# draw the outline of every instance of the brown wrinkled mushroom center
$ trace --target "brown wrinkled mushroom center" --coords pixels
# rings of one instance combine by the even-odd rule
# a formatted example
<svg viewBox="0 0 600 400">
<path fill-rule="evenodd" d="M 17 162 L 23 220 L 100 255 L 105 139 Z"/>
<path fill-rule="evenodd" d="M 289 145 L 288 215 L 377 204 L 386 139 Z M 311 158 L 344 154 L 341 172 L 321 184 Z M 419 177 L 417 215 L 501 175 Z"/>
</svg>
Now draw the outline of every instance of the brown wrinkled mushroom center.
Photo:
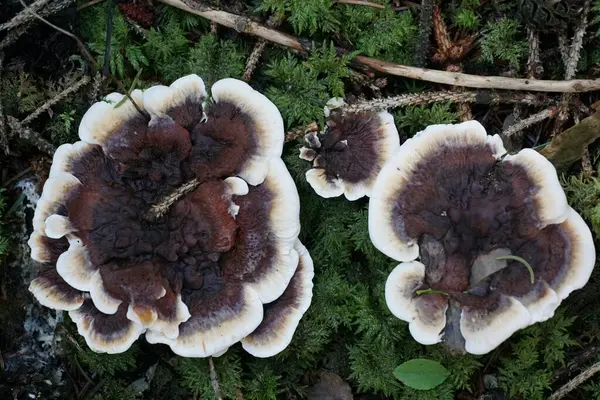
<svg viewBox="0 0 600 400">
<path fill-rule="evenodd" d="M 393 211 L 395 230 L 407 240 L 417 238 L 421 261 L 426 267 L 425 283 L 420 289 L 430 288 L 450 293 L 450 298 L 465 306 L 477 309 L 495 309 L 499 294 L 522 296 L 533 289 L 528 270 L 518 261 L 504 261 L 505 265 L 498 265 L 497 256 L 512 254 L 525 260 L 533 267 L 536 282 L 542 280 L 551 283 L 556 278 L 568 252 L 566 238 L 559 225 L 552 225 L 540 230 L 535 207 L 530 197 L 535 187 L 523 168 L 513 164 L 496 160 L 488 146 L 441 150 L 426 157 L 416 169 L 409 183 L 400 193 Z"/>
<path fill-rule="evenodd" d="M 318 154 L 315 160 L 315 167 L 325 169 L 327 179 L 332 180 L 340 178 L 349 183 L 356 183 L 367 179 L 372 173 L 372 169 L 379 157 L 378 150 L 375 145 L 382 134 L 379 121 L 376 117 L 365 114 L 350 114 L 343 117 L 337 114 L 332 114 L 326 131 L 318 136 L 321 144 L 319 148 L 312 147 Z"/>
<path fill-rule="evenodd" d="M 109 294 L 117 299 L 138 304 L 153 304 L 168 292 L 171 297 L 173 292 L 182 294 L 184 298 L 193 291 L 202 291 L 201 297 L 219 292 L 223 284 L 223 255 L 232 251 L 241 232 L 232 211 L 232 204 L 245 196 L 231 198 L 224 178 L 235 175 L 240 169 L 248 153 L 255 145 L 252 133 L 254 129 L 252 120 L 231 104 L 223 102 L 212 105 L 209 121 L 200 121 L 183 105 L 174 119 L 192 129 L 190 134 L 186 128 L 168 119 L 161 119 L 149 125 L 136 120 L 126 124 L 109 142 L 105 153 L 100 146 L 94 145 L 73 163 L 72 172 L 83 184 L 71 196 L 61 213 L 68 216 L 87 250 L 92 265 L 99 268 L 104 285 Z M 196 189 L 173 202 L 165 214 L 157 218 L 147 218 L 149 210 L 165 196 L 178 190 L 179 186 L 193 177 L 201 183 Z M 266 210 L 269 200 L 254 193 L 259 189 L 252 187 L 246 201 L 254 201 Z M 261 218 L 254 223 L 263 227 L 258 232 L 268 232 L 268 218 Z M 201 116 L 201 110 L 195 110 L 195 114 Z M 257 236 L 256 241 L 265 239 Z"/>
</svg>

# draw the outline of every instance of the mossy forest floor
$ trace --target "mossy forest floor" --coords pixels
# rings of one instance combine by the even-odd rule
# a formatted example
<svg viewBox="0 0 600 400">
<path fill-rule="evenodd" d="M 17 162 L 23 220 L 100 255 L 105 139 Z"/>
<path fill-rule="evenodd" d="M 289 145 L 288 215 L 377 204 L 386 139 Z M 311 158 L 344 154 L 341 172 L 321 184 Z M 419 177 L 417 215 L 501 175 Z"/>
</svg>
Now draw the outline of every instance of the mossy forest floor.
<svg viewBox="0 0 600 400">
<path fill-rule="evenodd" d="M 400 64 L 481 75 L 553 80 L 600 78 L 600 1 L 578 0 L 373 0 L 369 2 L 322 0 L 205 0 L 204 5 L 241 15 L 312 43 L 310 53 L 293 51 L 267 42 L 258 57 L 250 57 L 260 40 L 154 0 L 115 1 L 108 61 L 110 74 L 127 89 L 135 82 L 140 89 L 159 83 L 168 84 L 184 74 L 197 73 L 209 85 L 222 77 L 244 78 L 278 105 L 289 133 L 314 123 L 323 127 L 323 105 L 334 95 L 352 102 L 415 93 L 478 91 L 404 78 L 366 69 L 353 58 L 362 55 Z M 484 399 L 545 399 L 578 374 L 600 360 L 600 269 L 596 269 L 586 287 L 573 293 L 550 320 L 519 332 L 486 356 L 452 356 L 441 346 L 421 346 L 411 338 L 406 324 L 392 316 L 384 302 L 384 282 L 395 263 L 373 248 L 367 230 L 367 199 L 353 201 L 318 198 L 303 177 L 310 165 L 297 157 L 301 139 L 287 142 L 283 157 L 296 182 L 301 198 L 302 239 L 315 261 L 314 298 L 288 349 L 271 359 L 254 359 L 237 345 L 214 361 L 223 399 Z M 35 202 L 48 173 L 53 149 L 62 143 L 76 141 L 79 122 L 87 107 L 107 94 L 121 89 L 100 74 L 105 62 L 109 1 L 38 0 L 33 7 L 42 17 L 78 37 L 96 63 L 91 62 L 73 38 L 27 15 L 13 20 L 24 8 L 18 0 L 0 0 L 0 399 L 214 399 L 208 360 L 176 357 L 165 345 L 150 345 L 141 337 L 128 352 L 114 356 L 90 352 L 66 313 L 56 313 L 37 304 L 26 288 L 36 269 L 27 245 Z M 600 93 L 565 94 L 538 92 L 533 104 L 487 103 L 481 100 L 492 93 L 510 97 L 518 94 L 508 91 L 480 92 L 479 101 L 464 103 L 449 101 L 391 107 L 402 141 L 430 124 L 476 119 L 492 134 L 501 133 L 508 149 L 541 148 L 594 113 Z M 571 205 L 584 216 L 596 236 L 600 234 L 600 192 L 598 131 L 583 142 L 577 138 L 562 144 L 561 151 L 574 150 L 559 172 Z M 393 369 L 412 358 L 427 358 L 441 362 L 451 373 L 444 383 L 429 392 L 410 389 L 394 378 Z M 564 399 L 600 399 L 600 373 L 566 394 Z M 520 122 L 533 115 L 535 120 L 529 125 Z M 249 58 L 257 62 L 252 72 L 248 67 Z"/>
</svg>

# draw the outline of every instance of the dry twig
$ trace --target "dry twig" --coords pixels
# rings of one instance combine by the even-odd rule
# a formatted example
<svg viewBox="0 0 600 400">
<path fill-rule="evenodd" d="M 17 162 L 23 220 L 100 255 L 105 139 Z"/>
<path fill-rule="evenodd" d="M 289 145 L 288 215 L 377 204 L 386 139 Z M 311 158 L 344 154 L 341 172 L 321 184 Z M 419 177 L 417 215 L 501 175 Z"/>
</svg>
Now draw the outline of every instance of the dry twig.
<svg viewBox="0 0 600 400">
<path fill-rule="evenodd" d="M 336 2 L 340 4 L 357 5 L 362 5 L 371 7 L 376 8 L 384 9 L 385 7 L 384 5 L 376 3 L 374 3 L 362 0 L 336 0 Z"/>
<path fill-rule="evenodd" d="M 540 52 L 539 33 L 535 28 L 531 27 L 527 27 L 527 31 L 528 43 L 529 54 L 527 64 L 527 77 L 530 79 L 535 79 L 543 73 L 543 67 L 540 62 Z"/>
<path fill-rule="evenodd" d="M 175 191 L 165 196 L 156 204 L 151 207 L 148 216 L 147 214 L 147 219 L 152 220 L 159 218 L 165 215 L 169 209 L 172 204 L 181 198 L 185 195 L 195 190 L 202 182 L 197 179 L 192 179 L 176 189 Z"/>
<path fill-rule="evenodd" d="M 547 109 L 543 110 L 524 119 L 517 122 L 502 132 L 502 137 L 507 139 L 530 126 L 540 122 L 546 119 L 556 115 L 558 111 L 558 107 L 552 107 Z"/>
<path fill-rule="evenodd" d="M 548 400 L 557 400 L 562 398 L 566 396 L 570 392 L 576 388 L 595 374 L 600 371 L 600 362 L 593 365 L 581 373 L 559 389 L 550 396 Z"/>
<path fill-rule="evenodd" d="M 217 399 L 218 400 L 222 400 L 219 384 L 217 375 L 215 369 L 213 359 L 212 357 L 209 357 L 209 364 L 211 383 L 214 392 Z"/>
<path fill-rule="evenodd" d="M 16 15 L 10 20 L 0 25 L 0 32 L 5 30 L 9 30 L 17 27 L 25 23 L 32 21 L 35 17 L 30 13 L 25 10 L 23 10 Z M 37 0 L 29 6 L 32 11 L 38 12 L 52 0 Z"/>
<path fill-rule="evenodd" d="M 23 120 L 21 121 L 21 125 L 27 125 L 41 114 L 47 110 L 54 105 L 61 101 L 67 97 L 72 93 L 76 92 L 82 87 L 86 85 L 90 82 L 90 78 L 87 76 L 83 76 L 79 81 L 74 84 L 70 86 L 35 110 L 34 112 L 29 115 Z"/>
<path fill-rule="evenodd" d="M 243 75 L 243 80 L 248 81 L 250 80 L 253 73 L 263 52 L 267 42 L 264 38 L 259 38 L 254 47 L 249 57 L 248 58 L 244 74 Z M 284 15 L 281 13 L 275 13 L 269 17 L 266 23 L 266 27 L 274 28 L 280 25 L 284 20 Z"/>
<path fill-rule="evenodd" d="M 410 93 L 385 98 L 359 102 L 345 106 L 342 110 L 343 114 L 350 113 L 364 112 L 416 105 L 424 105 L 439 102 L 470 103 L 485 104 L 497 104 L 501 103 L 512 104 L 541 105 L 548 104 L 549 100 L 547 97 L 526 93 L 514 93 L 507 94 L 497 93 L 490 91 L 465 91 L 461 92 L 451 91 L 440 91 L 438 92 Z"/>
<path fill-rule="evenodd" d="M 4 119 L 2 103 L 0 98 L 0 150 L 5 154 L 9 154 L 8 139 Z M 1 78 L 3 68 L 3 64 L 5 55 L 1 49 L 0 52 L 0 76 Z"/>
<path fill-rule="evenodd" d="M 600 90 L 600 79 L 592 80 L 567 80 L 561 81 L 520 79 L 497 76 L 482 76 L 406 66 L 363 56 L 357 56 L 352 61 L 362 67 L 389 74 L 414 79 L 456 86 L 491 89 L 519 90 L 553 92 L 586 92 Z M 265 39 L 271 42 L 302 52 L 310 52 L 312 46 L 310 41 L 298 39 L 292 36 L 251 21 L 249 18 L 199 5 L 189 0 L 160 0 L 159 1 L 210 20 L 243 33 L 251 34 Z"/>
<path fill-rule="evenodd" d="M 45 139 L 38 133 L 34 131 L 30 128 L 22 126 L 20 122 L 14 117 L 8 116 L 7 118 L 9 126 L 12 132 L 11 136 L 18 134 L 20 138 L 32 144 L 41 151 L 51 156 L 53 155 L 56 149 L 54 145 L 53 145 Z"/>
</svg>

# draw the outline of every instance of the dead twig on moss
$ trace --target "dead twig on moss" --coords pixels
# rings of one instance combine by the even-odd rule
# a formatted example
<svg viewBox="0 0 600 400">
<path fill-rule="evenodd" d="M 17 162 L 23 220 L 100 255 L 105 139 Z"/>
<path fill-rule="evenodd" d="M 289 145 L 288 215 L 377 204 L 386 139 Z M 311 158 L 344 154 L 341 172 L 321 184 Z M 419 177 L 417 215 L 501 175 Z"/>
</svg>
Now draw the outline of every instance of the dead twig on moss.
<svg viewBox="0 0 600 400">
<path fill-rule="evenodd" d="M 362 67 L 389 74 L 408 78 L 456 86 L 490 89 L 521 90 L 530 91 L 559 92 L 586 92 L 600 90 L 600 79 L 592 80 L 566 80 L 562 81 L 521 79 L 496 76 L 482 76 L 414 67 L 397 64 L 363 56 L 353 57 L 353 62 Z M 300 39 L 252 21 L 249 18 L 199 5 L 190 0 L 158 0 L 161 2 L 213 21 L 242 33 L 254 35 L 288 48 L 307 53 L 313 49 L 310 41 Z M 344 49 L 338 49 L 343 53 Z"/>
<path fill-rule="evenodd" d="M 595 364 L 594 364 L 574 378 L 555 392 L 549 397 L 549 400 L 558 400 L 564 397 L 569 393 L 598 372 L 600 371 L 600 362 Z"/>
<path fill-rule="evenodd" d="M 266 40 L 262 38 L 259 38 L 254 47 L 247 61 L 245 71 L 242 80 L 249 81 L 267 44 Z M 283 13 L 275 13 L 270 16 L 266 22 L 266 26 L 270 28 L 275 28 L 279 26 L 284 21 L 285 17 Z"/>
<path fill-rule="evenodd" d="M 8 154 L 9 152 L 8 142 L 8 138 L 5 124 L 4 119 L 2 103 L 0 98 L 0 150 L 2 150 L 4 154 Z M 0 76 L 2 75 L 3 65 L 5 54 L 1 49 L 0 51 Z"/>
<path fill-rule="evenodd" d="M 541 111 L 530 116 L 517 122 L 502 132 L 502 137 L 507 139 L 527 128 L 548 118 L 552 117 L 556 115 L 558 111 L 558 107 L 552 107 Z"/>
<path fill-rule="evenodd" d="M 34 17 L 61 33 L 65 34 L 75 40 L 80 50 L 86 59 L 93 65 L 96 70 L 100 70 L 100 66 L 88 50 L 84 43 L 76 35 L 53 24 L 48 21 L 30 9 L 23 0 L 19 0 L 22 5 L 23 5 L 24 9 L 34 15 Z M 122 82 L 115 78 L 112 74 L 108 73 L 108 75 L 104 75 L 117 85 L 119 89 L 132 103 L 138 112 L 145 118 L 149 120 L 149 115 L 139 107 L 139 106 L 130 95 L 126 88 L 123 86 Z"/>
<path fill-rule="evenodd" d="M 56 149 L 54 145 L 53 145 L 41 136 L 41 135 L 30 128 L 22 126 L 20 122 L 14 117 L 8 116 L 7 118 L 9 127 L 11 130 L 11 136 L 17 135 L 25 141 L 30 143 L 43 152 L 51 156 L 53 155 Z"/>
<path fill-rule="evenodd" d="M 336 0 L 336 3 L 340 4 L 357 5 L 369 6 L 370 7 L 384 9 L 385 7 L 384 5 L 376 3 L 366 1 L 362 0 Z"/>
<path fill-rule="evenodd" d="M 17 14 L 10 20 L 0 25 L 0 32 L 6 30 L 13 29 L 25 23 L 32 21 L 35 17 L 31 14 L 25 10 L 23 10 Z M 29 6 L 32 11 L 38 12 L 52 0 L 37 0 Z"/>
<path fill-rule="evenodd" d="M 209 357 L 209 364 L 211 383 L 215 396 L 217 400 L 222 400 L 220 388 L 218 378 L 215 369 L 213 359 L 213 357 Z"/>
<path fill-rule="evenodd" d="M 461 92 L 451 91 L 440 91 L 436 92 L 410 93 L 380 99 L 366 100 L 342 107 L 342 113 L 356 113 L 390 109 L 401 107 L 419 105 L 424 105 L 441 102 L 488 104 L 498 104 L 502 103 L 507 104 L 544 105 L 551 101 L 548 97 L 533 94 L 513 92 L 507 94 L 490 91 L 465 91 Z"/>
<path fill-rule="evenodd" d="M 87 76 L 83 76 L 81 79 L 71 86 L 68 87 L 38 108 L 24 119 L 21 122 L 22 125 L 27 125 L 41 114 L 49 109 L 56 104 L 63 100 L 71 94 L 77 91 L 82 87 L 86 85 L 90 82 L 90 78 Z"/>
</svg>

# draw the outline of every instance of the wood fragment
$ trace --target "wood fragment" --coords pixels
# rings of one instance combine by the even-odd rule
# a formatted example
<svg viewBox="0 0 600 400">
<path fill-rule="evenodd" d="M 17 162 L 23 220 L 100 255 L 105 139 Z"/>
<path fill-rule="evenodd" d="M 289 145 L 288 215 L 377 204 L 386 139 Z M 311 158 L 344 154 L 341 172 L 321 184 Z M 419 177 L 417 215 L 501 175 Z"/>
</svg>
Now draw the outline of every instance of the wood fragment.
<svg viewBox="0 0 600 400">
<path fill-rule="evenodd" d="M 485 104 L 497 104 L 501 103 L 510 104 L 541 105 L 547 104 L 552 101 L 547 97 L 528 93 L 510 92 L 509 94 L 483 90 L 481 91 L 461 91 L 463 92 L 449 91 L 429 92 L 404 94 L 380 99 L 376 99 L 365 101 L 361 101 L 345 106 L 341 110 L 343 114 L 376 111 L 408 106 L 432 104 L 438 102 L 468 103 Z"/>
<path fill-rule="evenodd" d="M 385 7 L 384 5 L 367 1 L 361 0 L 336 0 L 336 3 L 342 4 L 353 5 L 360 5 L 367 6 L 375 8 L 384 9 Z"/>
<path fill-rule="evenodd" d="M 25 141 L 30 143 L 35 146 L 39 150 L 51 156 L 53 155 L 56 149 L 54 145 L 53 145 L 45 139 L 38 133 L 27 127 L 22 126 L 20 122 L 15 118 L 7 115 L 8 125 L 12 131 L 11 136 L 17 135 Z"/>
<path fill-rule="evenodd" d="M 220 388 L 218 379 L 214 365 L 213 358 L 213 357 L 209 357 L 209 364 L 211 383 L 215 396 L 217 400 L 222 400 Z"/>
<path fill-rule="evenodd" d="M 195 178 L 180 186 L 173 192 L 165 196 L 156 204 L 151 207 L 147 216 L 146 215 L 146 219 L 150 220 L 154 220 L 163 216 L 167 213 L 171 205 L 184 196 L 189 193 L 195 190 L 202 182 Z"/>
<path fill-rule="evenodd" d="M 357 65 L 381 72 L 402 77 L 456 86 L 490 89 L 536 91 L 565 93 L 570 92 L 586 92 L 600 90 L 600 79 L 590 80 L 585 79 L 556 81 L 552 80 L 536 80 L 509 78 L 498 76 L 482 76 L 414 67 L 397 64 L 363 56 L 357 56 L 353 60 Z M 190 0 L 158 0 L 161 2 L 213 21 L 236 31 L 261 37 L 271 42 L 305 53 L 311 51 L 311 41 L 303 40 L 257 23 L 245 17 L 199 5 Z"/>
<path fill-rule="evenodd" d="M 556 115 L 558 111 L 558 107 L 552 107 L 541 111 L 530 116 L 517 122 L 502 132 L 502 137 L 508 139 L 517 133 L 529 127 L 546 119 Z"/>
<path fill-rule="evenodd" d="M 33 15 L 25 10 L 23 10 L 17 14 L 10 20 L 0 25 L 0 32 L 6 30 L 13 29 L 21 25 L 34 20 Z M 38 0 L 28 6 L 30 9 L 36 12 L 38 12 L 52 0 Z"/>
<path fill-rule="evenodd" d="M 246 81 L 250 80 L 255 69 L 266 46 L 267 42 L 264 38 L 259 38 L 254 47 L 249 57 L 248 58 L 244 74 L 242 79 Z M 284 20 L 284 15 L 281 13 L 275 13 L 270 16 L 266 22 L 266 26 L 272 28 L 278 27 Z"/>
<path fill-rule="evenodd" d="M 44 112 L 46 111 L 56 104 L 63 100 L 71 94 L 77 91 L 82 87 L 86 85 L 90 82 L 90 78 L 87 76 L 83 76 L 79 81 L 72 85 L 68 87 L 60 93 L 55 96 L 51 99 L 46 102 L 29 115 L 23 120 L 21 121 L 21 125 L 27 125 Z"/>
<path fill-rule="evenodd" d="M 584 382 L 600 371 L 600 362 L 595 364 L 594 364 L 581 373 L 559 389 L 550 396 L 548 400 L 557 400 L 561 399 Z"/>
<path fill-rule="evenodd" d="M 287 132 L 285 136 L 285 143 L 296 140 L 300 138 L 304 138 L 305 135 L 310 132 L 316 132 L 319 128 L 317 123 L 313 121 L 309 124 L 305 126 L 293 129 Z"/>
<path fill-rule="evenodd" d="M 3 109 L 1 98 L 0 99 L 0 149 L 6 156 L 10 152 L 8 144 L 8 137 L 4 120 Z M 0 49 L 0 77 L 2 76 L 3 66 L 5 56 L 4 52 Z"/>
<path fill-rule="evenodd" d="M 554 137 L 550 143 L 539 152 L 552 162 L 557 170 L 564 170 L 568 168 L 576 162 L 581 159 L 586 148 L 600 137 L 600 109 L 590 116 L 582 120 L 579 124 L 575 125 Z"/>
<path fill-rule="evenodd" d="M 535 28 L 531 27 L 527 27 L 528 46 L 528 50 L 527 72 L 526 76 L 530 79 L 535 79 L 543 74 L 543 67 L 540 61 L 540 52 L 539 33 Z"/>
<path fill-rule="evenodd" d="M 422 0 L 420 9 L 419 32 L 417 47 L 413 61 L 416 67 L 425 67 L 429 56 L 431 45 L 431 35 L 433 27 L 433 0 Z"/>
</svg>

